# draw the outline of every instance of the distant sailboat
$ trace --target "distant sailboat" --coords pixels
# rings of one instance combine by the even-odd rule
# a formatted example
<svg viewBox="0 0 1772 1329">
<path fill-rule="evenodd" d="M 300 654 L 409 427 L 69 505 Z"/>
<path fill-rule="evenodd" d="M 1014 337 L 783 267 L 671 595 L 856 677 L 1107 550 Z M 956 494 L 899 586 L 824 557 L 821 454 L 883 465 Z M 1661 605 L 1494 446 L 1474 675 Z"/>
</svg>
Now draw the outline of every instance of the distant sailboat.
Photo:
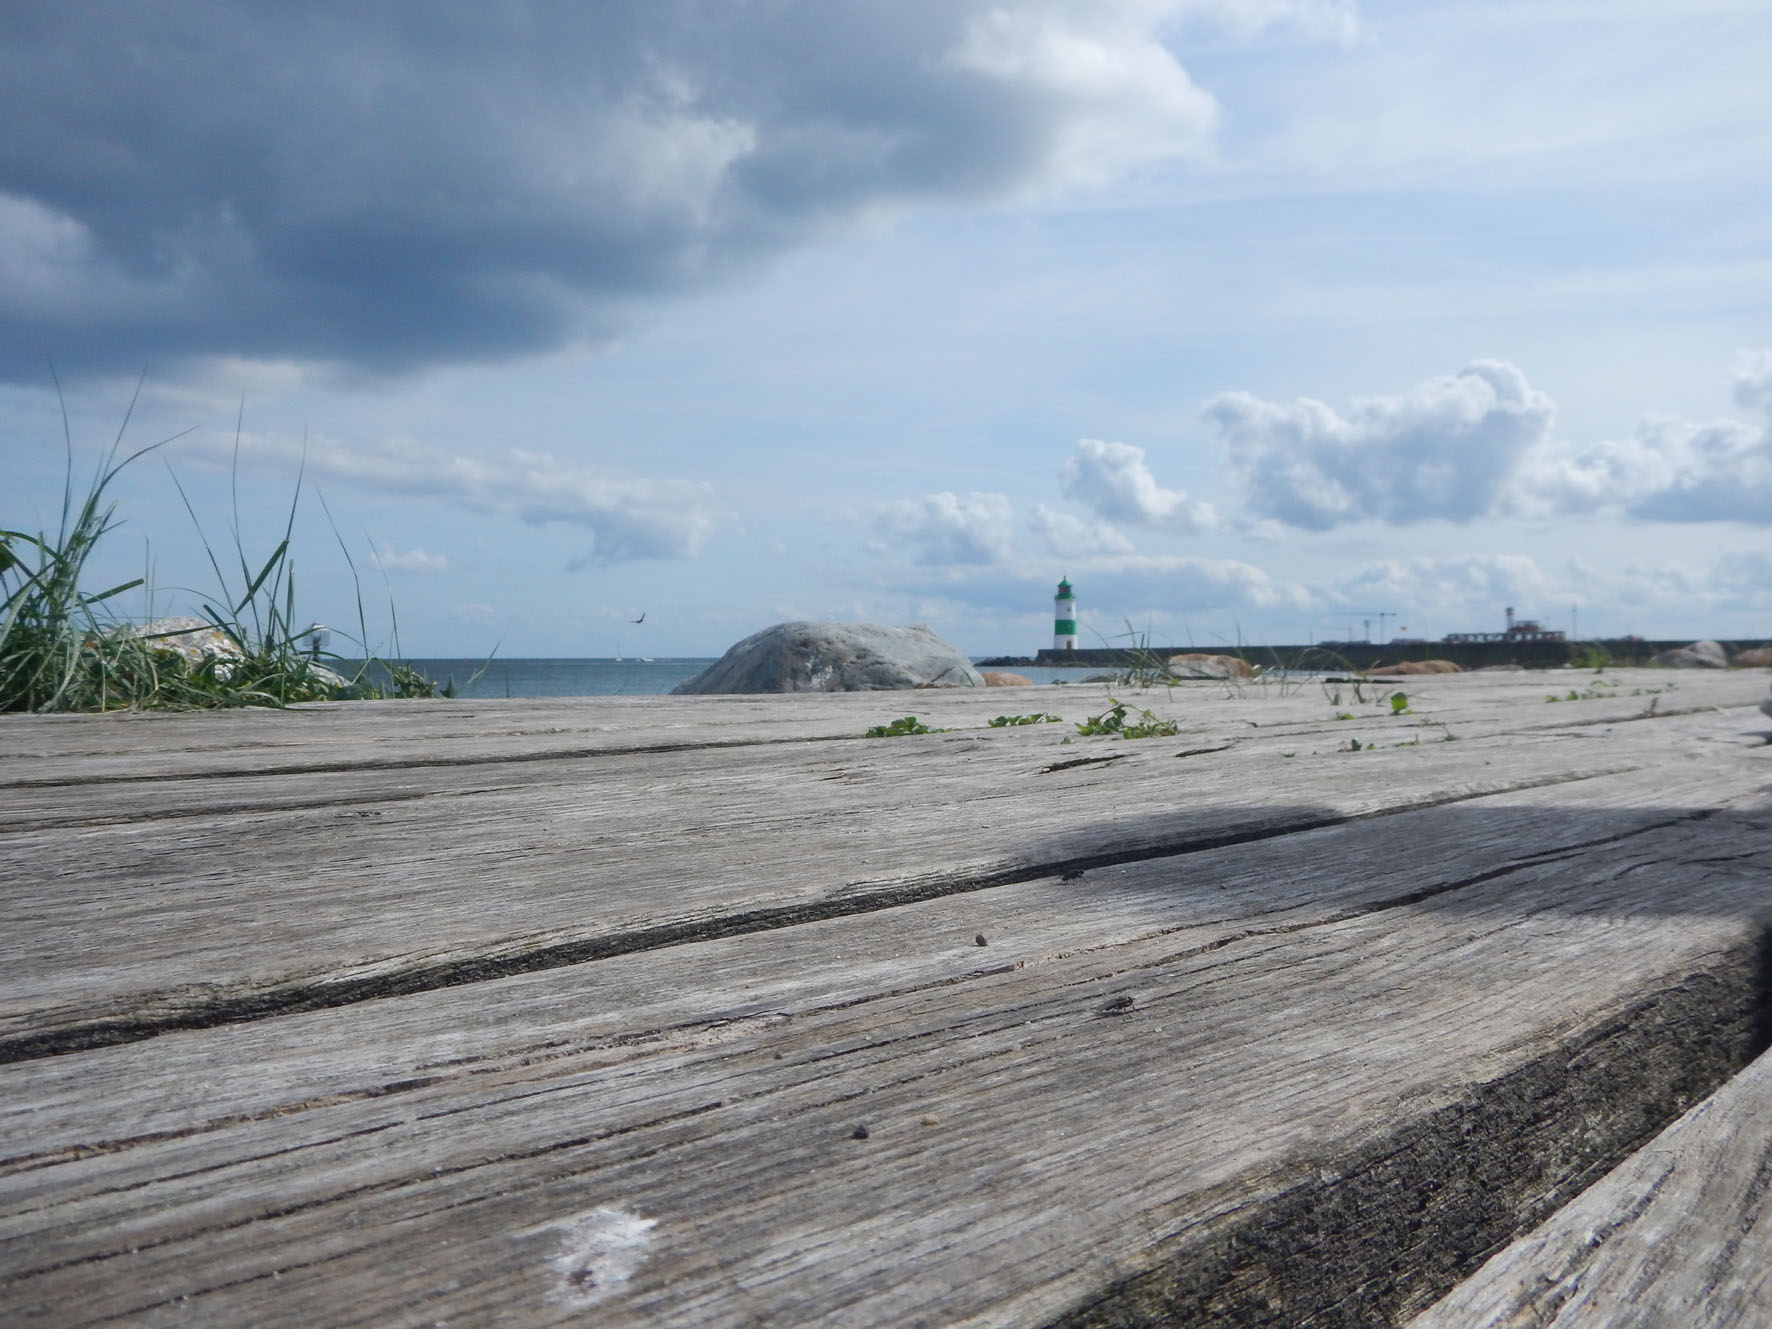
<svg viewBox="0 0 1772 1329">
<path fill-rule="evenodd" d="M 614 659 L 615 662 L 622 662 L 623 660 L 620 649 L 619 640 L 616 643 Z"/>
</svg>

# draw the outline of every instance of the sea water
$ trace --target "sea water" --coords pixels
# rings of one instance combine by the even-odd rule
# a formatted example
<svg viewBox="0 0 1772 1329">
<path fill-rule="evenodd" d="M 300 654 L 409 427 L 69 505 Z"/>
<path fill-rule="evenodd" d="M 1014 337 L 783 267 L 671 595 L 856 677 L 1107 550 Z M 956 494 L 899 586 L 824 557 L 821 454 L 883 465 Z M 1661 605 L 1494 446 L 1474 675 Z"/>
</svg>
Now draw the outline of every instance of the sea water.
<svg viewBox="0 0 1772 1329">
<path fill-rule="evenodd" d="M 663 695 L 714 662 L 712 657 L 660 658 L 652 659 L 567 658 L 559 659 L 414 659 L 404 662 L 441 686 L 453 680 L 456 696 L 476 698 L 517 698 L 604 695 Z M 1011 670 L 1036 683 L 1077 682 L 1104 672 L 1099 669 L 1058 668 L 1020 666 Z"/>
</svg>

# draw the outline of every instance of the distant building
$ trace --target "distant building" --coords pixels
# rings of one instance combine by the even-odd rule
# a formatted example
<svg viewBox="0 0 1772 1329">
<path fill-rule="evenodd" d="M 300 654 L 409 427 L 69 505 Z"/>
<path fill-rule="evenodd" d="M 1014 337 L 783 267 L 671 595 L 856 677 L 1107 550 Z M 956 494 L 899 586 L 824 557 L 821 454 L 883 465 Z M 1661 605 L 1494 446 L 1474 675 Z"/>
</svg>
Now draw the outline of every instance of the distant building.
<svg viewBox="0 0 1772 1329">
<path fill-rule="evenodd" d="M 1066 577 L 1059 582 L 1054 602 L 1054 629 L 1053 650 L 1058 651 L 1077 650 L 1077 622 L 1076 603 L 1071 585 Z"/>
<path fill-rule="evenodd" d="M 1535 620 L 1516 620 L 1514 608 L 1510 606 L 1506 608 L 1506 629 L 1499 633 L 1449 633 L 1443 640 L 1448 643 L 1491 642 L 1558 642 L 1566 640 L 1566 634 L 1560 630 L 1546 630 Z"/>
</svg>

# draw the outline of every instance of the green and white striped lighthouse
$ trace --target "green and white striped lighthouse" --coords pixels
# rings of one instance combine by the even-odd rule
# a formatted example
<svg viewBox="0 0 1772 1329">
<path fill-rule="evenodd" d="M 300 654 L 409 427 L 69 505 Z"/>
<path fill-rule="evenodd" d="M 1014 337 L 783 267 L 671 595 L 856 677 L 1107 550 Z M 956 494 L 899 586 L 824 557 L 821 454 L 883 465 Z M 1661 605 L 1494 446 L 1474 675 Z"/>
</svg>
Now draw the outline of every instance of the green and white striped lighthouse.
<svg viewBox="0 0 1772 1329">
<path fill-rule="evenodd" d="M 1054 603 L 1054 650 L 1075 650 L 1077 646 L 1077 619 L 1075 599 L 1070 582 L 1065 578 L 1059 582 Z"/>
</svg>

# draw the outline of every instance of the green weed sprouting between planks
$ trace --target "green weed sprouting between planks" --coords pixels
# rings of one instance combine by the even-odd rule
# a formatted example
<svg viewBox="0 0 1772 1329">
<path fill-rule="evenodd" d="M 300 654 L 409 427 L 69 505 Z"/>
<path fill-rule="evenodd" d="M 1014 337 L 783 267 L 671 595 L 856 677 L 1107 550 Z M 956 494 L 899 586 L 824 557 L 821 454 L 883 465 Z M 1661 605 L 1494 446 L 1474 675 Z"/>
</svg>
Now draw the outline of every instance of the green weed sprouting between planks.
<svg viewBox="0 0 1772 1329">
<path fill-rule="evenodd" d="M 1181 731 L 1177 721 L 1161 719 L 1148 709 L 1139 710 L 1132 722 L 1128 723 L 1128 707 L 1110 696 L 1109 709 L 1075 725 L 1078 733 L 1085 736 L 1116 736 L 1127 739 L 1174 736 Z"/>
<path fill-rule="evenodd" d="M 927 734 L 946 732 L 945 730 L 929 727 L 913 716 L 905 716 L 885 724 L 872 727 L 866 731 L 865 737 L 874 738 Z"/>
<path fill-rule="evenodd" d="M 1063 722 L 1061 717 L 1047 713 L 1034 713 L 1020 716 L 1001 715 L 988 721 L 988 726 L 994 728 L 1011 727 Z"/>
</svg>

